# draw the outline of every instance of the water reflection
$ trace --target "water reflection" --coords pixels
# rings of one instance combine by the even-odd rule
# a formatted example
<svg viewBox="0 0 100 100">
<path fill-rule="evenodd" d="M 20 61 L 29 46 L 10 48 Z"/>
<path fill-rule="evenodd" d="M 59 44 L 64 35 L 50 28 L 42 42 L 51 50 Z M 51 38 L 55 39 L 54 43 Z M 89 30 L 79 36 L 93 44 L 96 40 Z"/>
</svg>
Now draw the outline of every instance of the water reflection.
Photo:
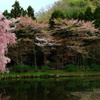
<svg viewBox="0 0 100 100">
<path fill-rule="evenodd" d="M 80 100 L 100 100 L 100 88 L 98 89 L 93 89 L 93 90 L 89 92 L 90 91 L 86 92 L 72 92 L 71 94 L 75 95 L 76 96 L 80 97 Z"/>
<path fill-rule="evenodd" d="M 59 80 L 54 79 L 50 80 L 45 79 L 45 80 L 40 79 L 30 80 L 18 80 L 10 81 L 12 80 L 5 81 L 1 81 L 0 84 L 0 100 L 100 100 L 100 79 L 89 79 L 85 78 L 83 79 L 67 79 L 63 80 L 59 79 Z"/>
<path fill-rule="evenodd" d="M 5 89 L 3 92 L 0 92 L 0 100 L 10 100 L 10 96 L 6 95 Z"/>
</svg>

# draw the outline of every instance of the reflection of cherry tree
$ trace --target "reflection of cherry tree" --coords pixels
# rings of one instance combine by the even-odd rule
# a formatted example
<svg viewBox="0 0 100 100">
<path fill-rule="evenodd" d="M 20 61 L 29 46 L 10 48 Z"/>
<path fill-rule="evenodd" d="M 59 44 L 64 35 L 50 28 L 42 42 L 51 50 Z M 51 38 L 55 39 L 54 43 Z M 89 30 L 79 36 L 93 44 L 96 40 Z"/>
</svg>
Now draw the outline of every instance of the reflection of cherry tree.
<svg viewBox="0 0 100 100">
<path fill-rule="evenodd" d="M 0 100 L 9 100 L 10 98 L 10 96 L 7 96 L 3 95 L 2 91 L 0 94 Z"/>
</svg>

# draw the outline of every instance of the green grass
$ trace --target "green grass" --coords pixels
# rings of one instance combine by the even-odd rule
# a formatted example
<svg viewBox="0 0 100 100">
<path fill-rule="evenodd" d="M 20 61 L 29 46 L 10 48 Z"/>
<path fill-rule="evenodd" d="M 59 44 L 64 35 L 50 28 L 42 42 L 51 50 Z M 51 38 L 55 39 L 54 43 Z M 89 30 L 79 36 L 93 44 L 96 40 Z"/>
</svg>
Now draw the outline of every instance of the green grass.
<svg viewBox="0 0 100 100">
<path fill-rule="evenodd" d="M 0 74 L 0 78 L 4 77 L 8 77 L 13 76 L 11 77 L 18 76 L 29 76 L 33 75 L 37 76 L 44 75 L 56 75 L 54 74 L 61 75 L 74 75 L 79 74 L 77 75 L 86 74 L 100 74 L 100 72 L 92 71 L 84 71 L 72 72 L 68 72 L 64 70 L 49 70 L 45 72 L 44 72 L 40 70 L 36 71 L 38 72 L 33 71 L 21 73 L 17 73 L 11 72 L 8 74 Z"/>
</svg>

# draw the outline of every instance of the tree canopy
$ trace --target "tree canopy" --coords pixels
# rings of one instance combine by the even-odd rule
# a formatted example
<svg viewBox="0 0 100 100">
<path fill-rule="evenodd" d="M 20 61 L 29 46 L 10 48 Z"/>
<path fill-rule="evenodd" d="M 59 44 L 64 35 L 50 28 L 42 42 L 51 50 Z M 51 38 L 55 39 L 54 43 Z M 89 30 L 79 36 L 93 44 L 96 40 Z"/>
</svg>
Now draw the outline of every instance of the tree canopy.
<svg viewBox="0 0 100 100">
<path fill-rule="evenodd" d="M 20 17 L 21 13 L 21 7 L 19 1 L 16 0 L 14 4 L 11 6 L 13 7 L 11 11 L 11 17 L 15 18 Z"/>
<path fill-rule="evenodd" d="M 34 11 L 32 7 L 30 6 L 28 6 L 27 11 L 27 15 L 30 17 L 32 17 L 32 19 L 35 19 L 34 15 Z"/>
</svg>

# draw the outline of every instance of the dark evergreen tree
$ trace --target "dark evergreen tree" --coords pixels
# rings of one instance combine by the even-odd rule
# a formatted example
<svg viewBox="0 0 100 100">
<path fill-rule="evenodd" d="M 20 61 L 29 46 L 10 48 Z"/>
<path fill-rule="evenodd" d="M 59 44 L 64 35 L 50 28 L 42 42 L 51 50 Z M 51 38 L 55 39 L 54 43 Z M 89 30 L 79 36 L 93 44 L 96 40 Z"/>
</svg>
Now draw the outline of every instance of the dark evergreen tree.
<svg viewBox="0 0 100 100">
<path fill-rule="evenodd" d="M 74 13 L 73 11 L 72 18 L 74 19 L 78 19 L 79 14 L 76 10 Z"/>
<path fill-rule="evenodd" d="M 9 12 L 7 11 L 9 10 L 5 10 L 3 13 L 3 14 L 7 19 L 11 17 Z"/>
<path fill-rule="evenodd" d="M 52 19 L 56 18 L 54 19 L 60 18 L 64 19 L 64 15 L 62 11 L 58 10 L 56 10 L 52 13 L 51 17 Z"/>
<path fill-rule="evenodd" d="M 96 28 L 100 28 L 100 6 L 99 6 L 95 9 L 94 14 L 94 18 L 95 22 L 94 23 Z"/>
<path fill-rule="evenodd" d="M 27 11 L 27 15 L 30 17 L 32 17 L 32 19 L 36 19 L 34 16 L 34 9 L 30 6 L 28 6 Z"/>
<path fill-rule="evenodd" d="M 27 13 L 27 11 L 22 8 L 21 9 L 21 15 L 24 17 Z"/>
<path fill-rule="evenodd" d="M 84 16 L 84 20 L 88 21 L 92 21 L 94 18 L 93 14 L 90 7 L 89 6 L 85 12 Z"/>
<path fill-rule="evenodd" d="M 84 13 L 81 12 L 78 17 L 78 20 L 85 20 Z"/>
<path fill-rule="evenodd" d="M 50 27 L 52 28 L 54 24 L 53 18 L 54 19 L 60 18 L 63 19 L 65 18 L 63 12 L 59 10 L 55 10 L 51 15 L 51 17 L 49 21 Z"/>
<path fill-rule="evenodd" d="M 13 7 L 11 11 L 11 17 L 15 18 L 20 17 L 21 13 L 21 7 L 18 1 L 16 0 L 14 4 L 11 6 Z"/>
</svg>

